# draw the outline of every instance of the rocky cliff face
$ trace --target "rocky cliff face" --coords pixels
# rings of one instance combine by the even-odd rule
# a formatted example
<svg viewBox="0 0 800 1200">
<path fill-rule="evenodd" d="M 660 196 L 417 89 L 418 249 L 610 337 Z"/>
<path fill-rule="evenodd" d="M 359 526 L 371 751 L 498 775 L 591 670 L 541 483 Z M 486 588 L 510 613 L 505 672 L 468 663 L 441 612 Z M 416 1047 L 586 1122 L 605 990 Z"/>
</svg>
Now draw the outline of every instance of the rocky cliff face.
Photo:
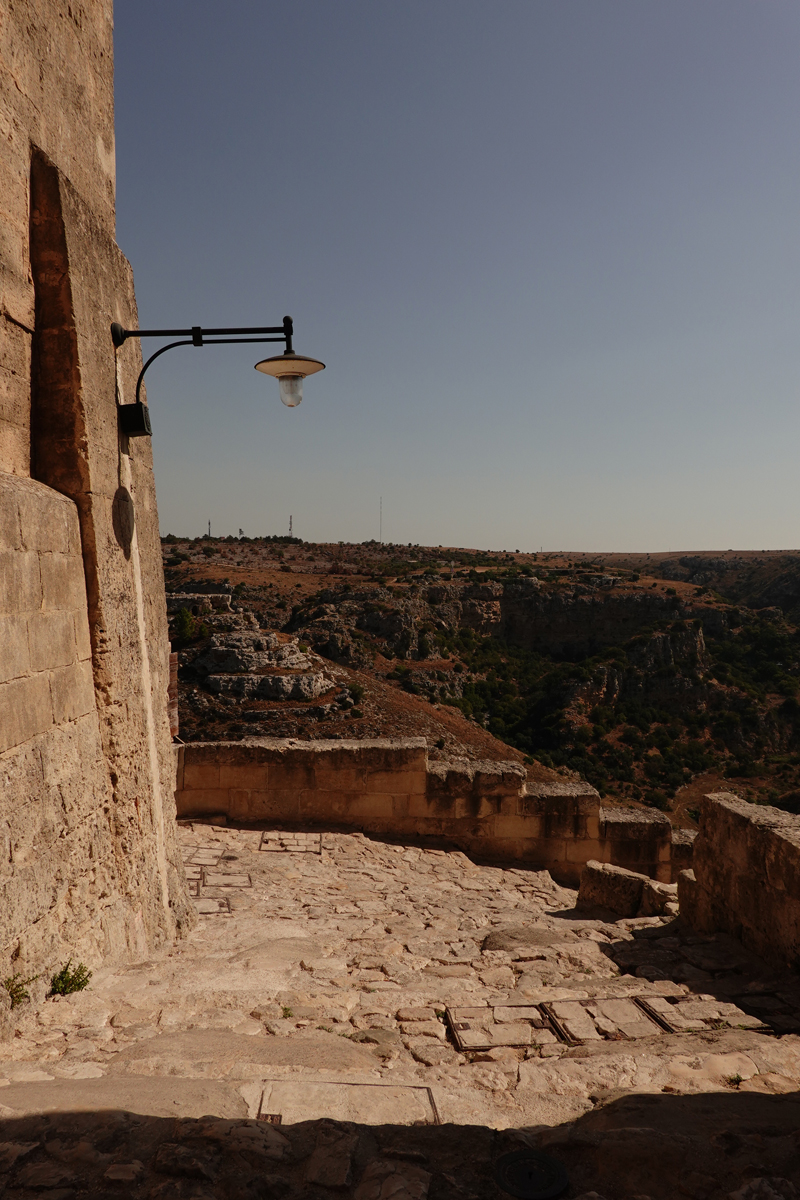
<svg viewBox="0 0 800 1200">
<path fill-rule="evenodd" d="M 607 647 L 623 645 L 647 628 L 663 621 L 686 615 L 687 610 L 677 598 L 638 592 L 592 591 L 580 586 L 555 592 L 532 588 L 527 582 L 507 585 L 500 599 L 500 617 L 498 633 L 509 643 L 555 657 L 576 659 L 590 656 Z"/>
<path fill-rule="evenodd" d="M 538 578 L 531 578 L 504 584 L 495 581 L 473 585 L 443 584 L 409 589 L 401 598 L 384 588 L 342 593 L 328 589 L 319 594 L 320 603 L 295 610 L 288 626 L 310 641 L 318 652 L 337 661 L 353 663 L 372 653 L 358 646 L 358 633 L 364 633 L 392 657 L 420 660 L 438 656 L 437 635 L 467 629 L 482 637 L 493 636 L 524 649 L 558 658 L 579 659 L 610 646 L 623 644 L 647 627 L 685 615 L 688 610 L 676 598 L 637 592 L 613 593 L 580 585 L 556 591 L 543 588 Z"/>
<path fill-rule="evenodd" d="M 499 737 L 552 765 L 570 766 L 601 788 L 622 788 L 624 795 L 647 795 L 662 805 L 697 773 L 717 765 L 748 776 L 765 756 L 791 755 L 800 745 L 796 707 L 792 696 L 800 666 L 800 648 L 791 629 L 776 621 L 770 611 L 758 615 L 676 594 L 621 586 L 617 577 L 599 575 L 550 579 L 527 578 L 413 586 L 399 595 L 390 588 L 320 594 L 321 604 L 295 608 L 289 626 L 327 658 L 368 667 L 376 652 L 399 662 L 392 673 L 402 687 L 435 702 L 454 704 Z"/>
<path fill-rule="evenodd" d="M 579 660 L 610 647 L 622 645 L 655 625 L 691 614 L 691 610 L 673 597 L 653 596 L 644 593 L 598 594 L 580 587 L 555 591 L 543 589 L 537 579 L 503 585 L 495 582 L 471 586 L 441 585 L 409 590 L 402 598 L 383 588 L 341 594 L 328 589 L 319 595 L 321 602 L 294 610 L 288 626 L 310 642 L 320 655 L 348 663 L 371 660 L 376 645 L 389 657 L 419 661 L 440 656 L 442 640 L 457 632 L 470 631 L 480 637 L 494 637 L 519 648 L 558 659 Z M 370 644 L 365 647 L 361 633 L 367 636 Z"/>
</svg>

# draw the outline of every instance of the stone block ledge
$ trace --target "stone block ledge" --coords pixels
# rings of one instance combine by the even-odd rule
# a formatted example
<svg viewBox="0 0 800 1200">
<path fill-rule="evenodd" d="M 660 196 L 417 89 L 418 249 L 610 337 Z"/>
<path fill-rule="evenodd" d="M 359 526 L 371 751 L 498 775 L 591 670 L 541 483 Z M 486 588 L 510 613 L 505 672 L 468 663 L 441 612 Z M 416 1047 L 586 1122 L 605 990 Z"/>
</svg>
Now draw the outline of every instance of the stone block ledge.
<svg viewBox="0 0 800 1200">
<path fill-rule="evenodd" d="M 712 793 L 702 798 L 699 833 L 694 843 L 692 870 L 683 870 L 678 879 L 682 916 L 698 933 L 728 932 L 741 939 L 743 944 L 769 961 L 796 969 L 800 963 L 800 817 L 769 806 L 757 806 L 731 793 Z"/>
<path fill-rule="evenodd" d="M 302 741 L 298 739 L 251 738 L 240 742 L 198 742 L 176 747 L 178 817 L 188 818 L 220 813 L 241 823 L 350 829 L 399 838 L 430 838 L 445 841 L 473 855 L 501 862 L 516 862 L 548 870 L 558 882 L 577 887 L 582 866 L 590 859 L 614 862 L 669 884 L 671 879 L 669 822 L 663 815 L 600 807 L 599 793 L 583 781 L 527 782 L 523 766 L 513 761 L 428 761 L 425 738 Z"/>
</svg>

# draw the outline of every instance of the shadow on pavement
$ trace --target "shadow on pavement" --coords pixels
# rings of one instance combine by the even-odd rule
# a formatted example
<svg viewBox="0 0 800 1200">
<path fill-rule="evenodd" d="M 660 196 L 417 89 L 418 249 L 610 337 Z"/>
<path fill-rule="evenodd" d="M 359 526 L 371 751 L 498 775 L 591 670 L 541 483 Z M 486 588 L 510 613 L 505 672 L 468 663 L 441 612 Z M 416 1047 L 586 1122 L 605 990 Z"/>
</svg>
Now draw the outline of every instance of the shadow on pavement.
<svg viewBox="0 0 800 1200">
<path fill-rule="evenodd" d="M 157 1200 L 319 1200 L 339 1195 L 368 1200 L 499 1200 L 507 1195 L 493 1181 L 493 1167 L 500 1155 L 525 1149 L 545 1151 L 563 1163 L 570 1181 L 565 1198 L 595 1192 L 608 1200 L 672 1200 L 684 1196 L 698 1200 L 721 1200 L 744 1187 L 746 1200 L 796 1200 L 800 1178 L 800 1092 L 780 1096 L 726 1092 L 694 1095 L 610 1094 L 576 1122 L 561 1126 L 499 1131 L 473 1126 L 370 1126 L 321 1119 L 283 1126 L 242 1118 L 149 1116 L 121 1110 L 56 1112 L 0 1119 L 0 1194 L 7 1200 L 121 1196 Z M 160 1079 L 164 1106 L 169 1104 L 170 1080 Z"/>
</svg>

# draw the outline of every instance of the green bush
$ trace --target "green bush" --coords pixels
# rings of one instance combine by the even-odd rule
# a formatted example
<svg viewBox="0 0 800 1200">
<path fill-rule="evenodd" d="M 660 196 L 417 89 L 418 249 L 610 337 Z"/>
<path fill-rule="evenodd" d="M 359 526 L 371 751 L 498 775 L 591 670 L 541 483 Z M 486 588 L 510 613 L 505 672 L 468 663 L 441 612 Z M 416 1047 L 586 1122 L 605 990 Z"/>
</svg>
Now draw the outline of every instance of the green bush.
<svg viewBox="0 0 800 1200">
<path fill-rule="evenodd" d="M 191 640 L 193 636 L 195 623 L 194 618 L 187 608 L 183 607 L 179 611 L 175 619 L 174 627 L 174 631 L 176 639 L 181 642 L 186 642 Z"/>
<path fill-rule="evenodd" d="M 197 620 L 185 606 L 179 610 L 173 625 L 173 640 L 180 646 L 205 638 L 209 636 L 209 627 L 205 622 Z"/>
<path fill-rule="evenodd" d="M 660 790 L 651 789 L 646 791 L 643 797 L 644 803 L 651 807 L 664 811 L 669 809 L 669 802 L 667 796 Z"/>
<path fill-rule="evenodd" d="M 28 978 L 24 979 L 20 972 L 15 974 L 3 980 L 3 986 L 10 997 L 12 1010 L 30 999 L 29 993 L 26 987 L 40 977 L 38 974 Z"/>
<path fill-rule="evenodd" d="M 73 959 L 69 959 L 52 978 L 49 995 L 68 995 L 83 990 L 88 986 L 92 973 L 84 964 L 79 962 L 74 968 L 70 967 Z"/>
</svg>

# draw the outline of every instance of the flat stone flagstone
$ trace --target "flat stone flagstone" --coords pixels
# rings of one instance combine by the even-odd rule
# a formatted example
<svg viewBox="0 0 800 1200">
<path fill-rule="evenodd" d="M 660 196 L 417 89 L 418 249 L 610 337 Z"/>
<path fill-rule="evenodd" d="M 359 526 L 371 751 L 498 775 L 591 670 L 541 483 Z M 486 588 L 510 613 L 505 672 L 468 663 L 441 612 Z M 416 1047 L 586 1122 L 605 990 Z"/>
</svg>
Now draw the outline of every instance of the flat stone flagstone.
<svg viewBox="0 0 800 1200">
<path fill-rule="evenodd" d="M 202 882 L 204 887 L 221 888 L 248 888 L 252 886 L 250 875 L 228 873 L 217 871 L 203 870 Z"/>
<path fill-rule="evenodd" d="M 230 907 L 227 899 L 201 897 L 197 900 L 196 905 L 197 912 L 202 916 L 222 915 L 226 916 L 230 916 Z"/>
<path fill-rule="evenodd" d="M 331 1120 L 359 1122 L 368 1125 L 433 1125 L 439 1123 L 437 1110 L 431 1089 L 425 1086 L 318 1081 L 314 1080 L 272 1080 L 264 1082 L 258 1115 L 259 1119 L 279 1117 L 281 1125 L 317 1118 L 323 1113 Z"/>
<path fill-rule="evenodd" d="M 214 867 L 218 864 L 219 860 L 222 855 L 222 850 L 208 847 L 197 847 L 191 846 L 186 848 L 183 858 L 184 864 L 193 867 Z"/>
</svg>

